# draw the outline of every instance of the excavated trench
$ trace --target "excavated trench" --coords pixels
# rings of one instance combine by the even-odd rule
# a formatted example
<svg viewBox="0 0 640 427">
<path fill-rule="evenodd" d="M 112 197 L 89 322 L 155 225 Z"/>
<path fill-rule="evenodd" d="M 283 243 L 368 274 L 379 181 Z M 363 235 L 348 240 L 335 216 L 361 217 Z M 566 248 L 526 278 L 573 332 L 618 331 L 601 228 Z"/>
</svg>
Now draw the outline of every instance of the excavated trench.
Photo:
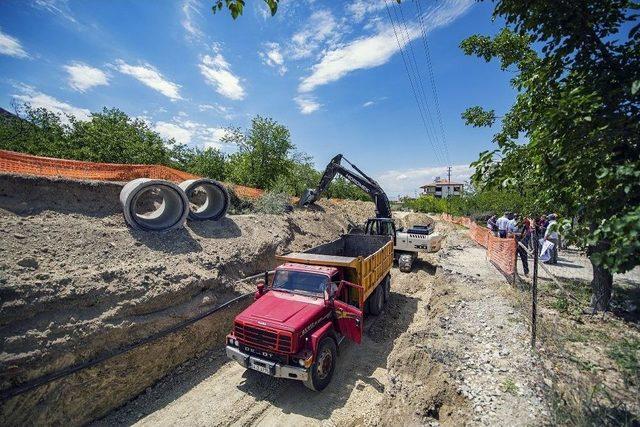
<svg viewBox="0 0 640 427">
<path fill-rule="evenodd" d="M 333 239 L 353 225 L 362 223 L 373 211 L 373 204 L 358 202 L 324 202 L 314 209 L 299 210 L 283 215 L 232 215 L 219 221 L 187 222 L 187 228 L 160 233 L 133 231 L 124 224 L 118 198 L 122 183 L 88 182 L 0 175 L 0 302 L 0 338 L 3 344 L 0 359 L 0 389 L 5 392 L 33 380 L 79 363 L 93 360 L 219 305 L 253 289 L 251 284 L 236 284 L 237 279 L 274 267 L 276 253 L 304 249 Z M 105 361 L 3 401 L 0 416 L 6 424 L 83 424 L 105 414 L 143 391 L 186 361 L 221 346 L 234 316 L 251 300 L 243 300 L 184 329 Z"/>
</svg>

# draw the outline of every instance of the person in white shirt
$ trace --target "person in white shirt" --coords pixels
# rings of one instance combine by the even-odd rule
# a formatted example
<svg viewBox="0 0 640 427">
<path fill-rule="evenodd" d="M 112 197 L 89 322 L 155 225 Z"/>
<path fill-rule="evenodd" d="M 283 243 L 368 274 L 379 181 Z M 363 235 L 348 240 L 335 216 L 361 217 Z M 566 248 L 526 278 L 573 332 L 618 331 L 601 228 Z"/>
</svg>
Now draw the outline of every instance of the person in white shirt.
<svg viewBox="0 0 640 427">
<path fill-rule="evenodd" d="M 559 235 L 557 231 L 557 218 L 555 214 L 548 215 L 549 222 L 545 231 L 544 239 L 550 242 L 554 245 L 551 251 L 551 256 L 547 264 L 557 264 L 558 249 L 559 241 Z"/>
<path fill-rule="evenodd" d="M 504 215 L 499 218 L 496 222 L 498 230 L 499 236 L 499 237 L 504 238 L 506 238 L 509 227 L 509 221 L 510 221 L 509 217 L 510 213 L 505 211 Z"/>
</svg>

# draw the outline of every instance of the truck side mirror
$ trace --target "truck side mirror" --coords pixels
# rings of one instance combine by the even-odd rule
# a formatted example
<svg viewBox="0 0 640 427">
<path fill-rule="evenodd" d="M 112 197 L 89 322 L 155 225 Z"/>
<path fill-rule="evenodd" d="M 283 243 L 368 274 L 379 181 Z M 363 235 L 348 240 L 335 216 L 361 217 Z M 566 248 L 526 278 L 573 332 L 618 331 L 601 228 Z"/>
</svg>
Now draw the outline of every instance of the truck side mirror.
<svg viewBox="0 0 640 427">
<path fill-rule="evenodd" d="M 261 280 L 258 280 L 256 284 L 258 293 L 261 295 L 264 294 L 265 284 L 264 280 L 260 279 Z"/>
</svg>

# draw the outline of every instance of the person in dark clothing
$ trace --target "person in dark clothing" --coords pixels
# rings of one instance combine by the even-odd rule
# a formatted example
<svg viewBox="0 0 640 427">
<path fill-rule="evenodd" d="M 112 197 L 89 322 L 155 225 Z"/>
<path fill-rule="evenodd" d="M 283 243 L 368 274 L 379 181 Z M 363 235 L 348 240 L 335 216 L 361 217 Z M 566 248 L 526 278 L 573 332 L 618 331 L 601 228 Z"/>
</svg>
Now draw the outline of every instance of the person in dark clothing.
<svg viewBox="0 0 640 427">
<path fill-rule="evenodd" d="M 492 232 L 494 236 L 497 236 L 498 234 L 497 217 L 496 215 L 493 215 L 488 219 L 487 224 L 487 228 Z"/>
<path fill-rule="evenodd" d="M 520 242 L 526 247 L 528 243 L 527 236 L 527 231 L 524 224 L 519 221 L 516 226 L 512 228 L 512 233 L 515 237 L 517 254 L 519 256 L 523 266 L 524 275 L 529 276 L 528 254 L 525 248 L 524 248 L 517 243 Z"/>
</svg>

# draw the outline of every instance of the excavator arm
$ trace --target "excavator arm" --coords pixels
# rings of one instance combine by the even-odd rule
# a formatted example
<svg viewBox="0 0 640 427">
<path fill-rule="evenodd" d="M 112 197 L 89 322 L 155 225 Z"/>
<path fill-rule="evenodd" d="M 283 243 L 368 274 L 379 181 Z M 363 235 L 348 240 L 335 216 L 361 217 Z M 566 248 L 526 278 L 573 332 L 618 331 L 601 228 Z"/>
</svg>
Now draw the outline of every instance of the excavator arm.
<svg viewBox="0 0 640 427">
<path fill-rule="evenodd" d="M 328 164 L 320 181 L 318 186 L 314 189 L 307 189 L 300 199 L 299 206 L 306 206 L 313 203 L 319 199 L 322 193 L 326 190 L 336 174 L 339 174 L 367 193 L 372 199 L 376 206 L 376 218 L 391 218 L 391 211 L 388 198 L 383 190 L 378 183 L 341 155 L 343 154 L 338 154 Z M 344 159 L 356 172 L 352 171 L 344 167 L 340 162 Z"/>
</svg>

